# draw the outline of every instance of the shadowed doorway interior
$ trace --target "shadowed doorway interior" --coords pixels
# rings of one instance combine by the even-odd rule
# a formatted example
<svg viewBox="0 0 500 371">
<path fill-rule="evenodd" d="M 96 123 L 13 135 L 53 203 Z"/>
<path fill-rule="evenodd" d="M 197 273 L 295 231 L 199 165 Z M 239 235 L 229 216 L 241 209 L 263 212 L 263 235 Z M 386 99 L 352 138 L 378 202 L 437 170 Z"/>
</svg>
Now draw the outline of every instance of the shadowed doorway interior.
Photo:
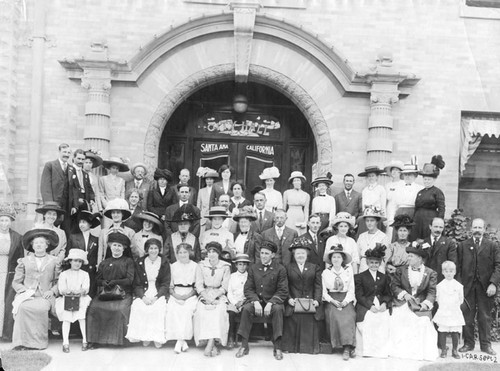
<svg viewBox="0 0 500 371">
<path fill-rule="evenodd" d="M 233 179 L 243 181 L 246 186 L 246 198 L 251 199 L 250 190 L 263 183 L 258 176 L 264 168 L 275 165 L 279 168 L 281 175 L 274 187 L 282 192 L 288 188 L 288 178 L 291 172 L 297 170 L 302 171 L 310 183 L 311 178 L 312 164 L 317 161 L 317 153 L 313 134 L 307 121 L 298 108 L 287 98 L 277 91 L 262 84 L 247 83 L 245 94 L 248 99 L 248 109 L 243 113 L 234 112 L 232 104 L 235 90 L 235 82 L 221 82 L 199 90 L 183 102 L 167 122 L 159 145 L 159 167 L 170 169 L 176 178 L 182 168 L 188 168 L 191 172 L 191 184 L 197 189 L 204 186 L 199 178 L 194 177 L 199 166 L 208 167 L 217 170 L 223 164 L 229 164 L 236 170 Z M 306 192 L 311 189 L 306 185 Z"/>
</svg>

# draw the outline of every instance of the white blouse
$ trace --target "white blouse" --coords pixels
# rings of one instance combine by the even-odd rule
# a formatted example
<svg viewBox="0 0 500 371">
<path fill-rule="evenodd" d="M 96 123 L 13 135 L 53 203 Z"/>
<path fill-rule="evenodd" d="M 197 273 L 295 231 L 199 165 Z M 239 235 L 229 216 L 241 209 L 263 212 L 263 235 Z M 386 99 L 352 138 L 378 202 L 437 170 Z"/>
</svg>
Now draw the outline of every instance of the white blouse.
<svg viewBox="0 0 500 371">
<path fill-rule="evenodd" d="M 267 188 L 261 191 L 261 192 L 265 194 L 266 198 L 266 205 L 265 207 L 267 211 L 273 212 L 277 209 L 282 209 L 283 207 L 283 198 L 282 194 L 278 191 L 274 189 L 267 189 Z"/>
<path fill-rule="evenodd" d="M 328 238 L 326 242 L 325 248 L 324 259 L 327 258 L 328 254 L 333 246 L 341 244 L 345 252 L 351 255 L 352 259 L 352 264 L 360 264 L 360 259 L 358 251 L 358 246 L 353 238 L 349 237 L 339 238 L 337 234 Z"/>
<path fill-rule="evenodd" d="M 244 290 L 244 286 L 246 282 L 248 276 L 248 272 L 243 273 L 237 272 L 232 273 L 229 280 L 228 290 L 227 297 L 230 303 L 234 305 L 240 301 L 245 300 Z"/>
<path fill-rule="evenodd" d="M 343 267 L 338 273 L 333 267 L 326 269 L 322 272 L 323 297 L 323 301 L 329 302 L 332 300 L 328 292 L 332 291 L 337 292 L 346 292 L 346 296 L 344 300 L 348 303 L 350 302 L 354 302 L 355 298 L 355 291 L 354 276 L 353 271 L 351 265 L 347 265 L 344 269 Z M 343 286 L 341 289 L 335 289 L 335 283 L 336 277 L 338 277 L 341 279 Z"/>
</svg>

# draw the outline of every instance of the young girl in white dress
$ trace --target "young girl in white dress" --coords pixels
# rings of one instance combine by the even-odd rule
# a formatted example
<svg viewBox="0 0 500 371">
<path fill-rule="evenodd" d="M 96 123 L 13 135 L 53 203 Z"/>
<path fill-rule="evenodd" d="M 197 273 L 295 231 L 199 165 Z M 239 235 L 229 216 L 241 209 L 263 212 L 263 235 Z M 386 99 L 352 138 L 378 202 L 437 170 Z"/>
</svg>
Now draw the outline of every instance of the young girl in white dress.
<svg viewBox="0 0 500 371">
<path fill-rule="evenodd" d="M 452 341 L 452 356 L 457 359 L 460 359 L 457 349 L 460 334 L 462 330 L 462 326 L 465 325 L 464 318 L 460 307 L 464 299 L 463 285 L 454 279 L 456 272 L 456 265 L 451 261 L 445 261 L 442 265 L 442 271 L 445 278 L 437 286 L 437 293 L 436 300 L 439 305 L 437 312 L 432 320 L 438 325 L 438 341 L 441 352 L 441 358 L 447 357 L 446 342 L 447 334 L 451 335 Z"/>
<path fill-rule="evenodd" d="M 71 324 L 78 320 L 82 336 L 82 351 L 88 350 L 88 346 L 86 338 L 86 322 L 85 320 L 87 308 L 91 302 L 91 298 L 88 294 L 90 286 L 90 281 L 88 273 L 80 269 L 83 264 L 88 264 L 87 257 L 87 252 L 80 249 L 71 249 L 68 256 L 64 259 L 70 262 L 71 268 L 61 273 L 58 282 L 58 289 L 61 296 L 56 299 L 55 306 L 56 313 L 59 319 L 62 323 L 63 352 L 69 353 L 69 333 Z M 74 295 L 79 296 L 79 306 L 78 310 L 74 311 L 65 310 L 65 296 Z"/>
</svg>

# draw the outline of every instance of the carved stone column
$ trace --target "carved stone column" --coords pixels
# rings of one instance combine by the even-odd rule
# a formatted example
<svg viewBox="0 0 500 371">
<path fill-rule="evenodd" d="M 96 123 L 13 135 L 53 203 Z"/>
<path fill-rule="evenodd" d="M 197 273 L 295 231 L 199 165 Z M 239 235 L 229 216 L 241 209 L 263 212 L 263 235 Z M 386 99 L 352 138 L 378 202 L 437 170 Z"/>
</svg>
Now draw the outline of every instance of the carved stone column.
<svg viewBox="0 0 500 371">
<path fill-rule="evenodd" d="M 109 98 L 111 86 L 111 69 L 107 67 L 101 66 L 105 68 L 93 68 L 89 67 L 84 69 L 81 83 L 82 87 L 88 90 L 88 100 L 85 106 L 85 124 L 84 133 L 85 149 L 91 148 L 101 152 L 103 158 L 109 158 L 109 145 L 111 136 L 110 131 L 110 116 L 111 112 L 110 107 Z M 107 59 L 107 47 L 103 44 L 95 43 L 91 45 L 94 56 L 101 60 Z"/>
<path fill-rule="evenodd" d="M 393 144 L 392 134 L 393 124 L 392 108 L 394 104 L 398 102 L 400 94 L 399 85 L 402 84 L 414 85 L 418 80 L 414 74 L 401 73 L 394 68 L 392 56 L 390 52 L 384 50 L 379 53 L 377 60 L 377 64 L 367 73 L 363 77 L 371 84 L 370 95 L 371 112 L 368 122 L 368 131 L 367 152 L 366 165 L 372 165 L 385 166 L 391 159 Z"/>
<path fill-rule="evenodd" d="M 234 13 L 234 41 L 235 63 L 235 81 L 238 83 L 246 83 L 248 79 L 249 68 L 251 55 L 253 35 L 256 13 L 261 6 L 258 2 L 231 2 L 230 7 Z"/>
</svg>

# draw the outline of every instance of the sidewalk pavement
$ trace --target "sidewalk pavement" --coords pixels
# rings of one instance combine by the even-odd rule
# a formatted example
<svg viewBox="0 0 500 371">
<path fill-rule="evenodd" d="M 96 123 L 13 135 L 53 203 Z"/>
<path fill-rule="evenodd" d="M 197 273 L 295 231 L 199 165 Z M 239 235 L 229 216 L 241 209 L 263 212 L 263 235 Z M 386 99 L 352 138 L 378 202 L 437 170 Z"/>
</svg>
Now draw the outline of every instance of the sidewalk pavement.
<svg viewBox="0 0 500 371">
<path fill-rule="evenodd" d="M 103 371 L 107 370 L 120 371 L 144 371 L 162 370 L 189 371 L 193 370 L 202 371 L 223 371 L 228 370 L 241 371 L 245 370 L 300 371 L 320 371 L 324 370 L 349 371 L 411 371 L 418 370 L 424 366 L 433 364 L 433 362 L 416 361 L 392 358 L 384 359 L 357 357 L 348 361 L 343 361 L 340 353 L 311 355 L 303 354 L 284 354 L 283 361 L 278 361 L 273 358 L 272 346 L 270 342 L 261 341 L 254 343 L 250 343 L 250 354 L 240 359 L 235 358 L 236 349 L 230 350 L 223 349 L 220 356 L 208 358 L 203 355 L 203 348 L 195 348 L 193 344 L 186 353 L 175 354 L 173 350 L 175 342 L 170 342 L 158 350 L 152 345 L 146 348 L 140 344 L 123 348 L 108 347 L 82 352 L 80 340 L 70 340 L 70 353 L 62 353 L 62 344 L 60 340 L 51 340 L 49 346 L 44 352 L 52 357 L 52 361 L 43 371 L 51 371 L 67 370 L 74 371 Z M 474 361 L 468 358 L 454 360 L 450 353 L 446 359 L 438 358 L 435 363 L 460 363 Z M 500 356 L 500 343 L 493 343 L 493 348 Z M 486 354 L 476 351 L 469 353 L 469 357 L 480 356 Z M 1 345 L 1 350 L 6 350 L 11 348 L 9 343 Z M 489 360 L 483 362 L 475 361 L 484 364 L 493 362 Z"/>
</svg>

